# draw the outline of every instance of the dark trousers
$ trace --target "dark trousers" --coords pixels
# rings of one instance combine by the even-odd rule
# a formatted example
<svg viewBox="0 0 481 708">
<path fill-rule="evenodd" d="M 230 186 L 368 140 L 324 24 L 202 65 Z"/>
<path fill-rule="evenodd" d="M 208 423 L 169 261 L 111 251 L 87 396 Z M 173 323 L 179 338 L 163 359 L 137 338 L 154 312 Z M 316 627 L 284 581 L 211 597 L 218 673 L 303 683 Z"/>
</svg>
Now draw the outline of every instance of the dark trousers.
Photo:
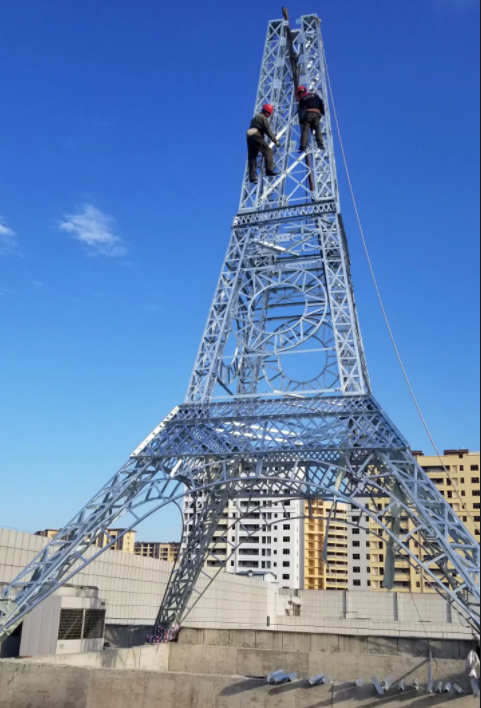
<svg viewBox="0 0 481 708">
<path fill-rule="evenodd" d="M 320 125 L 321 123 L 321 115 L 314 112 L 307 112 L 303 118 L 302 127 L 301 147 L 304 151 L 307 149 L 310 131 L 315 135 L 318 147 L 320 148 L 324 147 L 323 137 Z"/>
<path fill-rule="evenodd" d="M 248 149 L 249 173 L 250 180 L 253 181 L 256 179 L 257 163 L 257 159 L 260 152 L 264 156 L 266 167 L 266 172 L 270 173 L 274 171 L 274 158 L 272 150 L 260 134 L 247 137 Z"/>
</svg>

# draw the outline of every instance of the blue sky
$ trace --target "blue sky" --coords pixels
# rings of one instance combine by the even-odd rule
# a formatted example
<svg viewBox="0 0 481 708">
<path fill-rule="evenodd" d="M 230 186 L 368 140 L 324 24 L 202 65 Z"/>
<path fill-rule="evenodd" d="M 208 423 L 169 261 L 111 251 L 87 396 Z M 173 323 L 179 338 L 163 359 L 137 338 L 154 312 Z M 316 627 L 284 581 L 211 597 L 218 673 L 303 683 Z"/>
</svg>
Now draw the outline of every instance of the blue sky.
<svg viewBox="0 0 481 708">
<path fill-rule="evenodd" d="M 238 203 L 245 153 L 245 132 L 254 103 L 267 21 L 280 16 L 280 2 L 159 2 L 155 0 L 48 0 L 3 0 L 0 10 L 0 298 L 0 525 L 33 531 L 64 524 L 123 463 L 131 451 L 184 396 Z M 351 172 L 376 272 L 406 366 L 439 446 L 479 448 L 479 4 L 478 0 L 325 0 L 319 2 L 290 1 L 291 16 L 318 12 L 322 17 L 328 59 Z M 374 293 L 340 164 L 345 219 L 351 247 L 356 294 L 375 394 L 415 448 L 430 449 L 396 363 Z M 149 520 L 138 536 L 167 540 L 179 534 L 175 513 Z"/>
</svg>

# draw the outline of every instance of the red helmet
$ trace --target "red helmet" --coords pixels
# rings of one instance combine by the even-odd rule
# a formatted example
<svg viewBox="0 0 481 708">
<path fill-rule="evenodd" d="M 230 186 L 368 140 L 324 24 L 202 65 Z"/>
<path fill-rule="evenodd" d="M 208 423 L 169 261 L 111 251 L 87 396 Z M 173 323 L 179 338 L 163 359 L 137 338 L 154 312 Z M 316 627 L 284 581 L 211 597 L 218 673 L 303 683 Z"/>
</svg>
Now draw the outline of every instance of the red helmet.
<svg viewBox="0 0 481 708">
<path fill-rule="evenodd" d="M 263 111 L 270 115 L 273 115 L 274 111 L 274 107 L 270 104 L 266 104 L 263 108 Z"/>
<path fill-rule="evenodd" d="M 299 86 L 296 92 L 296 95 L 298 98 L 304 95 L 304 94 L 308 92 L 307 88 L 304 86 Z"/>
</svg>

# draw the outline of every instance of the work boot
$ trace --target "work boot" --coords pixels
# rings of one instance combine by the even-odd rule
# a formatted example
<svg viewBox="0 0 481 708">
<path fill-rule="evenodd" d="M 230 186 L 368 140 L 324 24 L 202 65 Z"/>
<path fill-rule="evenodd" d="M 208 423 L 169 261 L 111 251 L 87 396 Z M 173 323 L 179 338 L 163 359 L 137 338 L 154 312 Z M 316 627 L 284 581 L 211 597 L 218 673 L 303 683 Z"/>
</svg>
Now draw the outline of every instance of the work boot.
<svg viewBox="0 0 481 708">
<path fill-rule="evenodd" d="M 307 148 L 305 148 L 301 146 L 298 151 L 299 153 L 303 153 L 306 152 Z"/>
<path fill-rule="evenodd" d="M 323 150 L 325 149 L 325 145 L 323 142 L 322 144 L 318 144 L 318 149 Z"/>
<path fill-rule="evenodd" d="M 257 178 L 256 179 L 252 179 L 250 180 L 250 184 L 255 185 L 257 185 L 259 182 Z"/>
<path fill-rule="evenodd" d="M 268 177 L 275 177 L 280 175 L 281 174 L 277 171 L 272 171 L 274 172 L 267 172 L 266 175 Z"/>
</svg>

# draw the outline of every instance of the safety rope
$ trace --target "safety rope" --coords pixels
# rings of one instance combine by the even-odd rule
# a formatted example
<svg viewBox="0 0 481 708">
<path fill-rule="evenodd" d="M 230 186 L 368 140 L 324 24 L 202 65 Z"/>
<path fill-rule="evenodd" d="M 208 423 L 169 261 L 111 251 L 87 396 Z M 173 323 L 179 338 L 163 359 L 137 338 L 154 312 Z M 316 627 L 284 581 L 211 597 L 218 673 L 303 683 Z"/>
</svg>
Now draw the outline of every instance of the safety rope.
<svg viewBox="0 0 481 708">
<path fill-rule="evenodd" d="M 364 248 L 372 278 L 382 312 L 387 329 L 406 383 L 426 432 L 436 453 L 441 465 L 452 485 L 464 511 L 468 514 L 475 527 L 479 530 L 479 526 L 470 511 L 467 507 L 457 488 L 457 484 L 451 476 L 442 458 L 416 396 L 402 359 L 384 304 L 374 269 L 364 232 L 355 196 L 340 128 L 328 66 L 323 41 L 322 48 L 324 59 L 329 90 L 342 154 L 347 177 L 354 208 Z"/>
</svg>

